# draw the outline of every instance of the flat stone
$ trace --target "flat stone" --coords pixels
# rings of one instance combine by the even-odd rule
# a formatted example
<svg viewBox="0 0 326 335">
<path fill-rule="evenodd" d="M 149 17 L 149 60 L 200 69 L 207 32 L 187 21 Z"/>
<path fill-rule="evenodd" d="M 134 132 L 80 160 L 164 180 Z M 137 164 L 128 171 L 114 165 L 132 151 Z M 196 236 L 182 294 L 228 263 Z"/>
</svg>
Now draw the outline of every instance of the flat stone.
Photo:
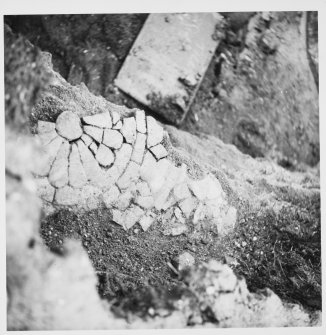
<svg viewBox="0 0 326 335">
<path fill-rule="evenodd" d="M 111 210 L 112 216 L 112 220 L 123 227 L 124 227 L 124 212 L 121 211 L 117 209 L 113 209 Z"/>
<path fill-rule="evenodd" d="M 38 134 L 40 134 L 55 131 L 55 123 L 46 121 L 43 121 L 39 120 L 38 123 L 37 130 Z"/>
<path fill-rule="evenodd" d="M 185 183 L 181 183 L 175 186 L 173 190 L 174 194 L 175 197 L 177 201 L 179 201 L 185 199 L 192 196 L 191 195 L 191 194 L 188 187 L 186 181 Z"/>
<path fill-rule="evenodd" d="M 197 204 L 197 200 L 193 197 L 190 197 L 183 200 L 178 204 L 180 208 L 184 214 L 186 218 L 189 218 L 195 208 L 196 208 Z"/>
<path fill-rule="evenodd" d="M 156 121 L 152 116 L 148 116 L 146 117 L 147 123 L 147 131 L 148 135 L 147 140 L 147 147 L 149 148 L 158 144 L 162 142 L 163 138 L 163 129 Z"/>
<path fill-rule="evenodd" d="M 137 196 L 135 199 L 135 203 L 141 207 L 147 209 L 152 208 L 154 204 L 154 200 L 152 196 Z"/>
<path fill-rule="evenodd" d="M 117 182 L 117 186 L 121 189 L 125 189 L 128 188 L 131 183 L 135 181 L 139 178 L 139 172 L 140 166 L 134 162 L 130 161 L 125 171 L 118 180 Z"/>
<path fill-rule="evenodd" d="M 151 191 L 153 194 L 159 191 L 162 187 L 166 180 L 166 176 L 169 172 L 168 170 L 172 167 L 171 163 L 167 160 L 162 160 L 157 162 L 153 155 L 148 151 L 147 151 L 144 158 L 140 171 L 140 176 L 143 180 L 147 182 L 150 187 Z"/>
<path fill-rule="evenodd" d="M 145 150 L 146 139 L 146 135 L 138 132 L 135 144 L 133 148 L 132 157 L 131 155 L 131 160 L 138 164 L 141 164 L 142 162 Z"/>
<path fill-rule="evenodd" d="M 109 190 L 103 193 L 103 201 L 106 207 L 109 209 L 113 207 L 113 205 L 120 196 L 120 192 L 117 186 L 115 185 L 113 185 Z"/>
<path fill-rule="evenodd" d="M 185 219 L 182 212 L 180 208 L 176 207 L 174 211 L 174 214 L 178 221 L 182 223 L 185 223 Z"/>
<path fill-rule="evenodd" d="M 127 210 L 123 211 L 121 211 L 117 209 L 113 209 L 111 210 L 112 216 L 113 221 L 120 225 L 126 230 L 132 228 L 143 215 L 144 211 L 140 208 L 138 206 L 132 205 Z"/>
<path fill-rule="evenodd" d="M 136 222 L 143 216 L 144 212 L 140 207 L 134 205 L 130 206 L 125 213 L 125 215 L 124 228 L 127 230 L 133 227 Z"/>
<path fill-rule="evenodd" d="M 68 141 L 64 141 L 62 144 L 54 161 L 49 174 L 49 181 L 52 186 L 59 188 L 64 186 L 68 184 L 68 159 L 70 151 L 70 146 Z"/>
<path fill-rule="evenodd" d="M 88 135 L 84 133 L 83 134 L 81 137 L 82 141 L 84 142 L 87 147 L 91 145 L 92 142 L 93 144 L 93 139 Z"/>
<path fill-rule="evenodd" d="M 145 134 L 147 129 L 146 128 L 146 119 L 145 112 L 143 110 L 137 109 L 135 113 L 136 125 L 137 131 L 141 133 Z"/>
<path fill-rule="evenodd" d="M 54 160 L 56 156 L 63 141 L 64 141 L 62 137 L 58 136 L 48 144 L 42 148 L 40 160 L 39 164 L 36 164 L 34 169 L 34 173 L 39 176 L 43 177 L 48 175 Z"/>
<path fill-rule="evenodd" d="M 77 143 L 77 144 L 84 170 L 86 174 L 87 178 L 91 183 L 96 185 L 103 186 L 104 180 L 104 173 L 95 159 L 93 155 L 81 140 L 80 139 Z"/>
<path fill-rule="evenodd" d="M 154 146 L 149 149 L 157 160 L 159 160 L 163 158 L 167 157 L 168 153 L 164 146 L 161 144 L 159 144 Z"/>
<path fill-rule="evenodd" d="M 55 188 L 49 184 L 48 178 L 36 178 L 35 181 L 36 181 L 37 189 L 37 195 L 42 199 L 45 201 L 51 202 L 52 203 L 54 198 L 55 190 Z"/>
<path fill-rule="evenodd" d="M 104 130 L 103 141 L 102 143 L 109 147 L 114 149 L 118 149 L 121 148 L 123 141 L 123 137 L 121 133 L 117 130 L 108 129 Z"/>
<path fill-rule="evenodd" d="M 126 210 L 129 206 L 133 197 L 133 193 L 128 190 L 122 193 L 121 193 L 119 197 L 115 199 L 114 204 L 113 202 L 113 207 L 118 209 L 121 210 Z"/>
<path fill-rule="evenodd" d="M 87 178 L 80 157 L 78 148 L 76 144 L 75 143 L 71 145 L 71 150 L 69 158 L 69 170 L 68 168 L 69 176 L 69 185 L 76 188 L 80 188 L 86 184 L 87 182 Z"/>
<path fill-rule="evenodd" d="M 164 229 L 163 231 L 163 235 L 170 236 L 177 236 L 182 234 L 186 232 L 188 229 L 186 225 L 181 223 L 178 223 L 174 221 L 173 221 L 167 225 Z"/>
<path fill-rule="evenodd" d="M 155 202 L 155 208 L 159 210 L 163 209 L 163 207 L 171 192 L 178 182 L 182 182 L 185 177 L 185 173 L 184 168 L 180 167 L 175 167 L 172 163 L 167 160 L 160 160 L 157 164 L 157 171 L 166 171 L 164 173 L 165 179 L 160 188 L 154 188 L 150 181 L 149 184 L 153 193 L 154 198 Z"/>
<path fill-rule="evenodd" d="M 120 130 L 121 129 L 123 125 L 121 120 L 117 122 L 113 127 L 113 129 Z"/>
<path fill-rule="evenodd" d="M 99 187 L 95 187 L 91 185 L 87 185 L 82 189 L 81 196 L 81 204 L 82 202 L 84 208 L 88 210 L 92 210 L 96 209 L 100 207 L 102 203 L 102 191 Z"/>
<path fill-rule="evenodd" d="M 102 113 L 88 116 L 83 117 L 83 121 L 88 124 L 94 126 L 102 128 L 111 128 L 112 126 L 112 120 L 111 116 L 109 112 L 104 112 L 106 113 Z"/>
<path fill-rule="evenodd" d="M 81 191 L 80 189 L 76 189 L 69 186 L 64 186 L 64 187 L 57 189 L 55 195 L 55 202 L 61 205 L 72 206 L 70 205 L 75 205 L 79 203 L 81 199 Z"/>
<path fill-rule="evenodd" d="M 93 141 L 89 146 L 89 150 L 95 155 L 97 154 L 98 149 L 98 145 L 96 144 L 97 143 Z"/>
<path fill-rule="evenodd" d="M 130 144 L 124 143 L 120 149 L 116 151 L 116 158 L 114 164 L 120 175 L 123 173 L 126 168 L 131 157 L 132 151 L 132 147 Z"/>
<path fill-rule="evenodd" d="M 151 195 L 151 191 L 148 184 L 146 182 L 142 181 L 141 181 L 136 184 L 136 191 L 142 196 L 149 196 Z"/>
<path fill-rule="evenodd" d="M 47 145 L 55 139 L 58 135 L 58 133 L 54 130 L 51 131 L 43 133 L 41 133 L 37 135 L 40 140 L 42 145 L 44 146 Z"/>
<path fill-rule="evenodd" d="M 126 140 L 126 142 L 132 144 L 135 142 L 136 138 L 136 122 L 134 117 L 130 117 L 128 118 L 124 118 L 123 121 L 123 125 L 120 131 Z"/>
<path fill-rule="evenodd" d="M 105 167 L 107 167 L 111 165 L 114 161 L 115 158 L 113 153 L 111 149 L 106 146 L 102 144 L 100 144 L 96 154 L 96 159 L 99 163 L 101 165 Z"/>
<path fill-rule="evenodd" d="M 181 271 L 186 269 L 194 265 L 195 263 L 195 259 L 190 253 L 186 252 L 185 252 L 180 255 L 179 254 L 178 261 L 178 270 Z"/>
<path fill-rule="evenodd" d="M 233 230 L 237 220 L 237 209 L 231 206 L 228 210 L 226 214 L 222 219 L 222 223 L 220 227 L 218 227 L 219 231 L 220 234 L 223 235 Z"/>
<path fill-rule="evenodd" d="M 119 113 L 115 112 L 117 111 L 112 111 L 111 113 L 112 121 L 113 125 L 115 125 L 120 121 L 120 117 Z"/>
<path fill-rule="evenodd" d="M 155 220 L 155 218 L 154 214 L 150 212 L 151 213 L 148 213 L 144 216 L 140 218 L 139 223 L 141 226 L 143 230 L 143 231 L 147 231 L 151 225 L 152 225 Z"/>
<path fill-rule="evenodd" d="M 194 194 L 199 200 L 224 198 L 224 192 L 218 180 L 214 177 L 210 175 L 207 175 L 204 179 L 200 180 L 190 180 L 188 184 L 189 187 Z"/>
<path fill-rule="evenodd" d="M 100 143 L 102 142 L 103 134 L 103 129 L 97 128 L 99 127 L 89 126 L 84 126 L 83 128 L 86 134 L 90 136 L 92 138 L 97 142 Z"/>
<path fill-rule="evenodd" d="M 59 135 L 60 135 L 69 141 L 75 140 L 81 137 L 83 132 L 81 126 L 80 118 L 74 113 L 70 111 L 65 111 L 59 115 L 56 121 L 56 129 Z"/>
<path fill-rule="evenodd" d="M 207 211 L 204 204 L 200 202 L 196 209 L 194 213 L 193 222 L 195 224 L 197 224 L 205 219 L 207 212 Z"/>
</svg>

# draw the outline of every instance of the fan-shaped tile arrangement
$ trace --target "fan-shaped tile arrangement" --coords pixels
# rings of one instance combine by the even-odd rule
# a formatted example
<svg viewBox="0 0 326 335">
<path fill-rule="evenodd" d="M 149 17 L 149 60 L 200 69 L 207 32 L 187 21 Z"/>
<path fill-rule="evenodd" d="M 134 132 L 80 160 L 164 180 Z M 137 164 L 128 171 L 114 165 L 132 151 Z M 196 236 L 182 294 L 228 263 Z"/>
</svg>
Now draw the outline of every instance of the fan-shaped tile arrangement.
<svg viewBox="0 0 326 335">
<path fill-rule="evenodd" d="M 236 210 L 228 205 L 225 194 L 218 180 L 210 174 L 200 180 L 193 180 L 188 176 L 186 164 L 177 168 L 168 157 L 168 152 L 163 144 L 164 131 L 154 118 L 137 109 L 133 116 L 121 119 L 117 112 L 108 112 L 81 117 L 70 111 L 61 112 L 55 123 L 38 120 L 38 136 L 43 146 L 44 159 L 36 171 L 39 195 L 44 201 L 57 207 L 68 206 L 74 209 L 90 210 L 104 205 L 111 211 L 113 220 L 127 230 L 138 222 L 145 231 L 158 219 L 165 224 L 163 234 L 178 235 L 188 230 L 188 222 L 195 224 L 211 221 L 219 226 L 235 224 Z"/>
</svg>

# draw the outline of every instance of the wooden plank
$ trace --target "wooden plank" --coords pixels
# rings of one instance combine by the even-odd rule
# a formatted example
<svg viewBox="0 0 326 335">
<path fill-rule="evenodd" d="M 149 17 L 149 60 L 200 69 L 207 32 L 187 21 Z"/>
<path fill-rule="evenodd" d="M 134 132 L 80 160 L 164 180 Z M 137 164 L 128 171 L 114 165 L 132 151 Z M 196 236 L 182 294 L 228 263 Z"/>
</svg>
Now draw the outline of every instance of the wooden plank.
<svg viewBox="0 0 326 335">
<path fill-rule="evenodd" d="M 215 27 L 223 18 L 217 13 L 188 13 L 178 14 L 173 13 L 169 14 L 150 14 L 124 63 L 115 81 L 115 85 L 123 91 L 159 114 L 172 123 L 177 124 L 181 122 L 189 108 L 219 42 L 215 37 Z"/>
</svg>

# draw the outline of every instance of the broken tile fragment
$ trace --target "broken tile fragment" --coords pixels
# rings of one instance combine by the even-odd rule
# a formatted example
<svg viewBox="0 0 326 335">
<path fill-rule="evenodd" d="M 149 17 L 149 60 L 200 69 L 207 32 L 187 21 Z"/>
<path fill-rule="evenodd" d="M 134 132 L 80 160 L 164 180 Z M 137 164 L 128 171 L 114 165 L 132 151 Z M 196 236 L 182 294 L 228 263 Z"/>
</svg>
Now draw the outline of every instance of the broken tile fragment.
<svg viewBox="0 0 326 335">
<path fill-rule="evenodd" d="M 124 118 L 123 123 L 123 125 L 120 131 L 126 140 L 126 142 L 132 144 L 135 142 L 136 138 L 136 122 L 134 117 L 130 117 L 128 118 Z"/>
<path fill-rule="evenodd" d="M 164 146 L 161 144 L 159 144 L 154 146 L 149 149 L 158 161 L 159 160 L 163 158 L 167 157 L 168 153 Z"/>
<path fill-rule="evenodd" d="M 57 189 L 55 195 L 55 202 L 61 205 L 64 205 L 69 206 L 78 204 L 80 202 L 81 194 L 81 190 L 79 189 L 73 188 L 69 186 L 64 186 L 64 187 Z"/>
<path fill-rule="evenodd" d="M 121 133 L 118 130 L 106 129 L 105 128 L 103 137 L 103 141 L 102 143 L 111 148 L 115 149 L 119 149 L 122 145 L 123 141 L 123 137 Z"/>
<path fill-rule="evenodd" d="M 132 205 L 126 210 L 125 215 L 124 228 L 127 230 L 131 228 L 141 217 L 144 213 L 144 211 L 139 207 L 135 205 Z"/>
<path fill-rule="evenodd" d="M 52 186 L 57 187 L 57 188 L 62 187 L 68 184 L 68 159 L 70 151 L 70 146 L 68 141 L 64 141 L 61 146 L 54 161 L 49 174 L 49 181 Z"/>
<path fill-rule="evenodd" d="M 145 150 L 146 136 L 145 134 L 139 133 L 138 132 L 136 139 L 135 145 L 134 145 L 132 154 L 131 159 L 133 161 L 137 163 L 137 164 L 141 164 L 142 162 Z"/>
<path fill-rule="evenodd" d="M 55 188 L 49 183 L 48 178 L 38 178 L 36 179 L 37 191 L 37 195 L 42 199 L 49 202 L 53 202 L 55 190 Z"/>
<path fill-rule="evenodd" d="M 96 159 L 99 163 L 101 165 L 105 167 L 107 167 L 111 165 L 114 161 L 114 154 L 111 149 L 104 145 L 105 144 L 100 144 L 96 153 Z"/>
<path fill-rule="evenodd" d="M 111 116 L 109 112 L 104 112 L 106 113 L 102 113 L 88 116 L 83 117 L 83 121 L 87 124 L 98 127 L 103 128 L 111 128 L 112 126 L 112 121 Z"/>
<path fill-rule="evenodd" d="M 42 121 L 40 120 L 38 121 L 37 130 L 38 134 L 40 134 L 55 131 L 55 123 L 46 121 Z"/>
<path fill-rule="evenodd" d="M 103 134 L 103 129 L 97 127 L 91 126 L 84 126 L 83 128 L 86 134 L 93 138 L 96 142 L 100 143 L 102 142 Z"/>
<path fill-rule="evenodd" d="M 55 126 L 58 133 L 60 135 L 69 141 L 75 140 L 81 137 L 83 132 L 81 126 L 80 118 L 74 113 L 70 111 L 66 111 L 61 113 L 58 117 L 56 121 L 56 126 Z"/>
<path fill-rule="evenodd" d="M 71 145 L 71 150 L 69 158 L 69 167 L 68 171 L 69 179 L 69 185 L 76 188 L 80 188 L 86 184 L 87 180 L 87 178 L 81 161 L 77 145 L 75 143 Z"/>
<path fill-rule="evenodd" d="M 148 116 L 146 117 L 147 123 L 147 134 L 148 132 L 147 141 L 147 147 L 149 148 L 158 144 L 162 142 L 163 138 L 163 129 L 152 116 Z"/>
<path fill-rule="evenodd" d="M 136 127 L 138 132 L 145 134 L 146 132 L 146 118 L 144 110 L 136 109 L 135 115 L 136 123 Z"/>
</svg>

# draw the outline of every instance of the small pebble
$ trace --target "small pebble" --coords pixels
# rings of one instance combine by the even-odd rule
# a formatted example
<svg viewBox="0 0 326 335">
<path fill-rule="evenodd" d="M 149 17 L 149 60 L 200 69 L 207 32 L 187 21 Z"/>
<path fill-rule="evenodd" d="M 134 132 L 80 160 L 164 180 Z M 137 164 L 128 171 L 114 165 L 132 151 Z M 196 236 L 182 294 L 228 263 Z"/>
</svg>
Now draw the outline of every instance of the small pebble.
<svg viewBox="0 0 326 335">
<path fill-rule="evenodd" d="M 244 247 L 248 244 L 244 241 L 242 243 L 243 248 Z"/>
</svg>

